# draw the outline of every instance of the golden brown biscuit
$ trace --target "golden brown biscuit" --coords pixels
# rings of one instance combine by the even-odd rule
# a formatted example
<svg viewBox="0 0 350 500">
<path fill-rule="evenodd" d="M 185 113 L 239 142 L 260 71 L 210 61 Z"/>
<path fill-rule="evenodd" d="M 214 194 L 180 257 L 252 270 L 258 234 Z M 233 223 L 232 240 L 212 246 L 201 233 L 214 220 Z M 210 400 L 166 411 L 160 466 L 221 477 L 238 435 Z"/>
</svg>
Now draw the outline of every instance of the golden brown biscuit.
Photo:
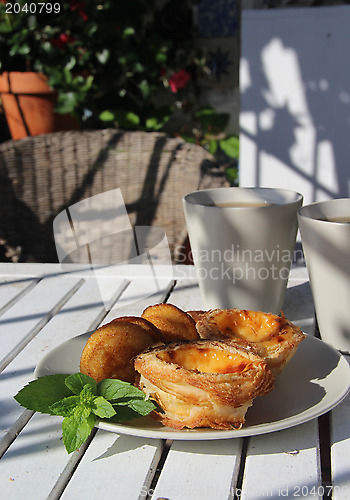
<svg viewBox="0 0 350 500">
<path fill-rule="evenodd" d="M 96 330 L 89 338 L 83 350 L 80 361 L 80 372 L 90 376 L 98 382 L 106 378 L 112 378 L 134 383 L 136 374 L 133 362 L 135 356 L 142 352 L 155 343 L 154 338 L 143 328 L 133 323 L 125 321 L 113 321 Z"/>
<path fill-rule="evenodd" d="M 166 342 L 169 342 L 185 340 L 192 340 L 199 339 L 199 337 L 194 319 L 188 314 L 174 305 L 166 303 L 164 304 L 158 304 L 147 307 L 142 314 L 142 318 L 146 319 L 156 326 L 162 333 Z"/>
<path fill-rule="evenodd" d="M 161 332 L 156 326 L 146 319 L 141 317 L 135 316 L 123 316 L 121 317 L 116 318 L 111 322 L 118 321 L 124 321 L 132 323 L 137 325 L 141 327 L 146 330 L 147 333 L 153 337 L 155 341 L 165 342 L 163 341 L 165 341 L 164 337 Z"/>
</svg>

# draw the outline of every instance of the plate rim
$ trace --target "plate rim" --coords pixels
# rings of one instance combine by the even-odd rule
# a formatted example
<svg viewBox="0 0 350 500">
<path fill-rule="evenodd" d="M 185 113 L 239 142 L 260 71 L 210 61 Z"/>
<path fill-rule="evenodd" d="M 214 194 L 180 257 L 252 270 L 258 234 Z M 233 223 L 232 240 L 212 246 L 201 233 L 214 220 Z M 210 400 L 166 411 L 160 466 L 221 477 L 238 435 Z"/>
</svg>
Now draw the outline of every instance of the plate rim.
<svg viewBox="0 0 350 500">
<path fill-rule="evenodd" d="M 317 337 L 305 333 L 305 340 L 320 345 L 325 349 L 329 349 L 336 354 L 338 361 L 337 369 L 348 370 L 348 387 L 343 389 L 327 404 L 322 407 L 319 406 L 321 402 L 304 410 L 300 413 L 283 418 L 274 422 L 269 422 L 253 425 L 239 429 L 224 430 L 199 428 L 178 430 L 164 426 L 160 423 L 154 423 L 160 427 L 153 429 L 149 429 L 137 426 L 137 427 L 130 425 L 133 421 L 123 422 L 110 422 L 97 418 L 95 426 L 100 429 L 122 435 L 127 435 L 135 437 L 159 439 L 183 440 L 187 441 L 228 439 L 262 435 L 291 428 L 308 422 L 327 413 L 333 409 L 346 398 L 350 391 L 350 366 L 343 354 Z M 53 356 L 55 352 L 63 349 L 65 345 L 70 343 L 75 340 L 91 335 L 94 331 L 89 331 L 73 337 L 59 344 L 49 351 L 39 362 L 34 371 L 34 376 L 37 378 L 48 373 L 41 373 L 48 368 L 44 366 L 47 359 Z M 148 416 L 146 417 L 140 417 L 140 421 L 146 419 L 152 419 Z"/>
</svg>

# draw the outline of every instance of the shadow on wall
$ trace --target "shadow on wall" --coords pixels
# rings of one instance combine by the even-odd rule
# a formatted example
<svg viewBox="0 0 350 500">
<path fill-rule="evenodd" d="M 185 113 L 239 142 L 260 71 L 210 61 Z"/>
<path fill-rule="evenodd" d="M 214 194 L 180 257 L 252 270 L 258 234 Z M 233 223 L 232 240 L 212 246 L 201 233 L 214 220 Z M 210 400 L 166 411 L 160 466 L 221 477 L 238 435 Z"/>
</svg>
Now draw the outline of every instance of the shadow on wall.
<svg viewBox="0 0 350 500">
<path fill-rule="evenodd" d="M 350 6 L 273 10 L 245 10 L 242 15 L 242 56 L 240 68 L 241 109 L 240 118 L 240 185 L 287 188 L 302 192 L 305 204 L 324 199 L 350 197 L 350 67 L 346 49 L 350 41 L 349 23 L 350 19 Z"/>
</svg>

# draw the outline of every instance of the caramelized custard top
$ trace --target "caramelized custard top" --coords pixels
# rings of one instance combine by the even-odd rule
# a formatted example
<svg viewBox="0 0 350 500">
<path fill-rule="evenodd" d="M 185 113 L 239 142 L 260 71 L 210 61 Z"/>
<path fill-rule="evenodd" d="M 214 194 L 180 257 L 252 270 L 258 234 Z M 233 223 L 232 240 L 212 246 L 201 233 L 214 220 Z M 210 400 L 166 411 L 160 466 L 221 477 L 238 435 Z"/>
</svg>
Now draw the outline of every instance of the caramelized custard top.
<svg viewBox="0 0 350 500">
<path fill-rule="evenodd" d="M 158 357 L 162 360 L 168 363 L 174 363 L 186 369 L 206 373 L 240 373 L 249 369 L 252 364 L 250 360 L 239 354 L 235 353 L 222 351 L 218 349 L 210 348 L 198 348 L 194 346 L 182 349 L 168 350 L 158 354 Z"/>
<path fill-rule="evenodd" d="M 219 332 L 228 337 L 233 336 L 254 342 L 259 342 L 270 339 L 274 335 L 282 328 L 285 322 L 285 318 L 259 312 L 244 310 L 234 310 L 230 311 L 224 310 L 216 312 L 214 311 L 209 317 L 209 322 L 213 321 Z"/>
</svg>

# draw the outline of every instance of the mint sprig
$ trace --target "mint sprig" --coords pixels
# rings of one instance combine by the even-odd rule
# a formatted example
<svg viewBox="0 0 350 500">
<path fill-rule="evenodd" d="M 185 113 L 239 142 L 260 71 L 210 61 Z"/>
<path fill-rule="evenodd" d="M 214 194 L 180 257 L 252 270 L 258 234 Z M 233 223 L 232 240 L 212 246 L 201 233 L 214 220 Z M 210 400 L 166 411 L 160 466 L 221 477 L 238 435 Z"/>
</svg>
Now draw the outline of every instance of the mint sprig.
<svg viewBox="0 0 350 500">
<path fill-rule="evenodd" d="M 81 373 L 69 374 L 59 374 L 44 376 L 32 381 L 17 393 L 14 399 L 22 406 L 30 410 L 64 417 L 62 424 L 62 437 L 67 452 L 71 453 L 81 446 L 88 438 L 96 423 L 97 418 L 109 419 L 114 422 L 119 422 L 146 415 L 155 409 L 155 405 L 149 400 L 143 392 L 129 383 L 114 379 L 104 379 L 98 383 L 92 378 Z"/>
</svg>

